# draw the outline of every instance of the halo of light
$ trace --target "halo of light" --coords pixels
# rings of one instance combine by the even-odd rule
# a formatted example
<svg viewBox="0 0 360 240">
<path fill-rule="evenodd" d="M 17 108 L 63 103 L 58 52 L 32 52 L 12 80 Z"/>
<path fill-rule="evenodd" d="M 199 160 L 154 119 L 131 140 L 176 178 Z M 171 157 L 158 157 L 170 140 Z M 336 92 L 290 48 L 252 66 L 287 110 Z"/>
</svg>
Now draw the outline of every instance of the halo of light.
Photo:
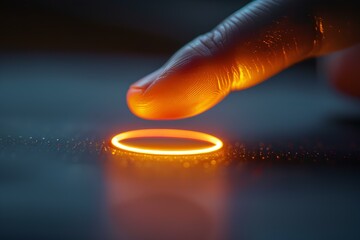
<svg viewBox="0 0 360 240">
<path fill-rule="evenodd" d="M 155 155 L 190 155 L 208 153 L 216 151 L 222 148 L 223 144 L 221 140 L 209 134 L 204 133 L 195 131 L 175 129 L 140 129 L 121 133 L 113 137 L 111 141 L 112 145 L 120 149 L 132 152 L 148 154 Z M 160 148 L 147 148 L 131 146 L 123 143 L 122 141 L 127 139 L 138 138 L 151 138 L 149 137 L 173 138 L 177 138 L 197 140 L 208 142 L 213 144 L 212 146 L 203 148 L 190 148 L 182 150 L 165 150 Z"/>
</svg>

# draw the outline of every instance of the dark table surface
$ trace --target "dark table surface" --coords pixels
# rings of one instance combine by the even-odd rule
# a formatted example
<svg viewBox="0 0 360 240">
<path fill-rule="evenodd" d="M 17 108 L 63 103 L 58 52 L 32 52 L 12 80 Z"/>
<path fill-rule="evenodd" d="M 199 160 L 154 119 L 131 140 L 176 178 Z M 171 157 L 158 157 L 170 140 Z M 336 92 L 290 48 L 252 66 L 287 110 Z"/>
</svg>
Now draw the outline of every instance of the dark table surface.
<svg viewBox="0 0 360 240">
<path fill-rule="evenodd" d="M 166 60 L 160 56 L 79 54 L 2 54 L 0 58 L 0 239 L 237 239 L 360 239 L 360 233 L 360 166 L 360 112 L 357 104 L 333 91 L 312 69 L 296 66 L 253 88 L 232 94 L 216 107 L 197 117 L 176 121 L 148 121 L 137 118 L 128 111 L 125 98 L 129 84 L 160 66 Z M 218 153 L 188 157 L 154 157 L 113 151 L 108 142 L 114 134 L 127 130 L 154 127 L 190 129 L 211 133 L 223 139 L 225 143 L 224 149 Z"/>
</svg>

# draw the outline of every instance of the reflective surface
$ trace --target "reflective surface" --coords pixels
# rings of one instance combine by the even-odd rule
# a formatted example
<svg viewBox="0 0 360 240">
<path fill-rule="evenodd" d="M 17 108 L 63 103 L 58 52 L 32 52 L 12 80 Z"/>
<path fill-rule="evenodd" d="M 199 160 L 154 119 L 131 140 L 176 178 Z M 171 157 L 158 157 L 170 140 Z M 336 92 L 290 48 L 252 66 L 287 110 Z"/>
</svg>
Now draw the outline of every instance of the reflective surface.
<svg viewBox="0 0 360 240">
<path fill-rule="evenodd" d="M 337 95 L 320 82 L 315 80 L 316 75 L 302 66 L 298 66 L 257 87 L 231 96 L 209 112 L 192 119 L 173 122 L 155 122 L 138 119 L 128 111 L 124 97 L 128 86 L 131 82 L 161 64 L 162 58 L 144 58 L 129 56 L 111 57 L 107 56 L 9 55 L 0 60 L 0 225 L 0 239 L 285 239 L 357 239 L 359 235 L 360 212 L 359 137 L 359 106 Z M 133 153 L 113 152 L 109 140 L 114 133 L 145 127 L 150 128 L 161 127 L 190 129 L 214 134 L 225 140 L 223 151 L 199 156 L 146 156 Z"/>
</svg>

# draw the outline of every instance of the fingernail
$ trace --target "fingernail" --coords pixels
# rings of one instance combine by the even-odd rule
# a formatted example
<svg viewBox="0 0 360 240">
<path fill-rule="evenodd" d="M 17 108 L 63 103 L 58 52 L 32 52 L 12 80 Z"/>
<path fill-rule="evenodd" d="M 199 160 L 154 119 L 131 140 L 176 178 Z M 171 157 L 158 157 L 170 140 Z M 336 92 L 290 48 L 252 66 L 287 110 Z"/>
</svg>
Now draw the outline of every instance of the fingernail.
<svg viewBox="0 0 360 240">
<path fill-rule="evenodd" d="M 148 75 L 139 80 L 131 85 L 129 90 L 135 90 L 139 91 L 140 90 L 145 91 L 157 78 L 159 74 L 160 70 L 161 69 L 159 69 Z"/>
</svg>

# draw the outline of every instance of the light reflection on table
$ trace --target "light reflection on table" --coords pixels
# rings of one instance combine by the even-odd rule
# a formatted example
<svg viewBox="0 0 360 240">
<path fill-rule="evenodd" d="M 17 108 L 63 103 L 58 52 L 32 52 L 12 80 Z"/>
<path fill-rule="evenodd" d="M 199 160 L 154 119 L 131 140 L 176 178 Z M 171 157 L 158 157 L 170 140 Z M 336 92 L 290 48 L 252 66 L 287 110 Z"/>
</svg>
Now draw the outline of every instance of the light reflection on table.
<svg viewBox="0 0 360 240">
<path fill-rule="evenodd" d="M 221 165 L 224 161 L 224 155 L 220 153 L 187 157 L 155 156 L 148 156 L 125 153 L 118 154 L 114 153 L 110 155 L 105 167 L 105 180 L 108 209 L 113 232 L 116 239 L 182 239 L 225 239 L 226 229 L 228 190 L 226 178 L 223 177 L 224 169 Z"/>
</svg>

